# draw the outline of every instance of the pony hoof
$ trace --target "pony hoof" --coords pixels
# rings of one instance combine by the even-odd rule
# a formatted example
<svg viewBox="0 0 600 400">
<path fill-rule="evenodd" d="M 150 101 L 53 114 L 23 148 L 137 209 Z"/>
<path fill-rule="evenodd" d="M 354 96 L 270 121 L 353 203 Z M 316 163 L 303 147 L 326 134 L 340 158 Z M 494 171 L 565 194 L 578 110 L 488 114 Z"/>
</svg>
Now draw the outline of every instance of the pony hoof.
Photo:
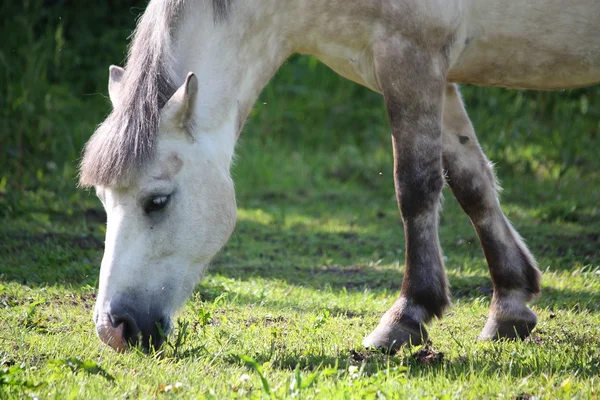
<svg viewBox="0 0 600 400">
<path fill-rule="evenodd" d="M 531 332 L 537 323 L 537 318 L 534 312 L 527 308 L 526 319 L 517 319 L 500 320 L 490 316 L 487 321 L 479 337 L 479 339 L 487 341 L 494 341 L 502 339 L 524 339 L 529 336 Z"/>
<path fill-rule="evenodd" d="M 409 324 L 400 323 L 392 324 L 381 322 L 375 330 L 363 340 L 362 345 L 366 348 L 375 350 L 390 354 L 396 353 L 401 346 L 408 345 L 421 345 L 427 341 L 428 335 L 424 325 L 416 322 Z"/>
</svg>

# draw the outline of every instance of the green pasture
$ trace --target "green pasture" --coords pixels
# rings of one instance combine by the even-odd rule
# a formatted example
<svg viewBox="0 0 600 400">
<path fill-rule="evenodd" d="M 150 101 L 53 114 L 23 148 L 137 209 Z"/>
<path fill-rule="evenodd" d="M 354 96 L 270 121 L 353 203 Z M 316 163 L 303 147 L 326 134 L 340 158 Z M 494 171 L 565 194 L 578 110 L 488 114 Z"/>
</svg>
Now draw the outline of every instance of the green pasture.
<svg viewBox="0 0 600 400">
<path fill-rule="evenodd" d="M 259 98 L 239 143 L 234 172 L 239 210 L 237 229 L 177 318 L 176 329 L 164 347 L 148 354 L 134 348 L 124 354 L 115 353 L 97 339 L 92 318 L 105 230 L 105 215 L 93 192 L 76 189 L 77 164 L 82 146 L 110 108 L 106 88 L 110 63 L 123 63 L 127 38 L 145 2 L 128 0 L 99 2 L 47 1 L 2 2 L 0 6 L 0 127 L 0 399 L 190 398 L 451 399 L 507 398 L 512 399 L 598 399 L 600 390 L 600 87 L 557 93 L 525 92 L 463 86 L 463 95 L 484 150 L 494 162 L 504 190 L 501 197 L 504 210 L 536 255 L 543 274 L 543 294 L 532 303 L 540 321 L 531 338 L 518 342 L 483 343 L 475 340 L 486 319 L 492 288 L 483 254 L 468 220 L 446 188 L 440 232 L 454 303 L 443 318 L 430 326 L 430 343 L 388 356 L 363 350 L 360 343 L 398 296 L 404 270 L 404 235 L 394 197 L 389 129 L 381 96 L 340 78 L 311 57 L 292 57 Z"/>
</svg>

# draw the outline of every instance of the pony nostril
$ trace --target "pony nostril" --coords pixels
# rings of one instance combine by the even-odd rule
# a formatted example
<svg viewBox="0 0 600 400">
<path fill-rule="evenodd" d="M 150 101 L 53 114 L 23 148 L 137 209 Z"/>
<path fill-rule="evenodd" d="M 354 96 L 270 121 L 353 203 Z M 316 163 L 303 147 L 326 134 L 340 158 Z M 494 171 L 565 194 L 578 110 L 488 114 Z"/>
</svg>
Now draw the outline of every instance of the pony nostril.
<svg viewBox="0 0 600 400">
<path fill-rule="evenodd" d="M 97 315 L 96 330 L 99 337 L 104 343 L 113 348 L 116 352 L 121 352 L 125 351 L 128 345 L 127 340 L 125 337 L 125 329 L 127 324 L 122 320 L 114 317 L 107 313 L 100 313 Z"/>
<path fill-rule="evenodd" d="M 135 345 L 137 343 L 139 334 L 140 332 L 136 322 L 131 316 L 127 315 L 122 316 L 113 314 L 109 314 L 109 319 L 111 324 L 113 328 L 118 328 L 122 330 L 122 337 L 125 342 Z"/>
</svg>

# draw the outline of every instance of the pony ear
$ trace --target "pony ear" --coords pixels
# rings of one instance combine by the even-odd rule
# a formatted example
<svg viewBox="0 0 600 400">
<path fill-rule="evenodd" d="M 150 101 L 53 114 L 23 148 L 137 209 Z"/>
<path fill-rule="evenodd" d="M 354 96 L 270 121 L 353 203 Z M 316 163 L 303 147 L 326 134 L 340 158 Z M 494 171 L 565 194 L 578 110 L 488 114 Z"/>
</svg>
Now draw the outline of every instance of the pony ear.
<svg viewBox="0 0 600 400">
<path fill-rule="evenodd" d="M 198 92 L 198 84 L 196 76 L 191 72 L 189 72 L 183 85 L 175 92 L 162 109 L 160 115 L 162 123 L 166 123 L 168 126 L 181 129 L 189 127 L 193 119 L 193 114 Z"/>
<path fill-rule="evenodd" d="M 113 65 L 109 66 L 109 85 L 108 83 L 109 96 L 113 105 L 113 108 L 116 108 L 120 103 L 120 84 L 125 71 L 123 68 Z"/>
</svg>

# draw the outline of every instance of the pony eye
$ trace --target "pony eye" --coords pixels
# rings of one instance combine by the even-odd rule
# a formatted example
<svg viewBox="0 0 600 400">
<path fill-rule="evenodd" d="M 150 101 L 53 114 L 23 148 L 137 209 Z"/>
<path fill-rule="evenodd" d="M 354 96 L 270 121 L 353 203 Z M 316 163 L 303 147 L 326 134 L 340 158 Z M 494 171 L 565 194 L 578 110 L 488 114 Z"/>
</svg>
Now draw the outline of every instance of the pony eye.
<svg viewBox="0 0 600 400">
<path fill-rule="evenodd" d="M 171 195 L 161 195 L 159 196 L 151 197 L 144 207 L 144 209 L 147 214 L 163 209 L 168 203 L 170 199 Z"/>
</svg>

